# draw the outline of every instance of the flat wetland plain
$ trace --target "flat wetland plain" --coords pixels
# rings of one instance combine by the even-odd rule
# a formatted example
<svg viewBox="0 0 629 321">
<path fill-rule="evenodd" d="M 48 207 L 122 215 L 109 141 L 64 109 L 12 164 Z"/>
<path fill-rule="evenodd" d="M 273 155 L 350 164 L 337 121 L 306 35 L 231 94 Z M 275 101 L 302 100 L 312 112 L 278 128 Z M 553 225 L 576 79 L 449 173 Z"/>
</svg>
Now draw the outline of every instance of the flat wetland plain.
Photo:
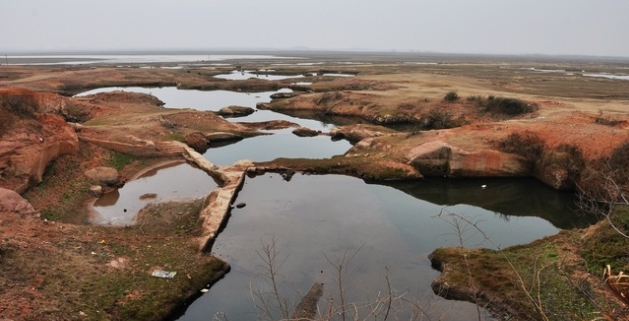
<svg viewBox="0 0 629 321">
<path fill-rule="evenodd" d="M 120 53 L 108 60 L 92 55 L 65 57 L 52 55 L 12 56 L 0 60 L 0 97 L 2 116 L 12 119 L 0 126 L 0 187 L 18 191 L 37 210 L 38 216 L 6 210 L 0 218 L 0 320 L 163 320 L 198 296 L 199 291 L 223 276 L 230 266 L 209 253 L 199 251 L 201 202 L 168 203 L 153 207 L 139 224 L 119 228 L 89 225 L 90 205 L 95 199 L 88 192 L 93 183 L 82 173 L 96 166 L 115 167 L 123 183 L 145 169 L 171 161 L 182 161 L 181 142 L 192 146 L 195 135 L 207 146 L 209 137 L 228 134 L 244 138 L 260 135 L 259 129 L 292 125 L 284 123 L 251 124 L 225 120 L 211 112 L 198 111 L 179 106 L 165 108 L 151 95 L 117 92 L 81 97 L 72 96 L 91 89 L 120 86 L 167 87 L 202 90 L 228 90 L 253 94 L 291 87 L 293 94 L 257 106 L 274 112 L 335 121 L 335 136 L 347 139 L 354 144 L 345 154 L 323 159 L 277 159 L 252 165 L 257 168 L 289 175 L 294 171 L 321 174 L 345 174 L 371 181 L 419 180 L 425 177 L 473 178 L 532 177 L 556 189 L 572 193 L 588 180 L 595 167 L 629 142 L 629 74 L 629 58 L 535 56 L 495 56 L 413 53 L 268 51 L 259 52 L 182 52 Z M 610 320 L 623 320 L 623 306 L 605 291 L 596 272 L 608 261 L 616 270 L 626 268 L 616 256 L 601 258 L 593 244 L 606 241 L 608 227 L 601 223 L 589 229 L 561 231 L 558 235 L 500 251 L 473 249 L 438 249 L 431 256 L 435 268 L 445 271 L 433 289 L 452 291 L 443 297 L 473 301 L 500 317 L 516 320 L 592 320 L 601 315 Z M 230 81 L 213 77 L 238 70 L 257 74 L 253 79 Z M 173 280 L 154 279 L 149 272 L 160 269 L 179 271 Z M 73 148 L 43 148 L 34 152 L 32 147 L 55 143 L 65 139 Z M 301 75 L 297 78 L 266 80 L 265 75 Z M 43 164 L 15 166 L 16 159 L 27 164 L 30 159 L 44 159 Z M 64 138 L 47 129 L 52 122 L 64 131 Z M 158 212 L 160 219 L 145 219 Z M 628 242 L 614 241 L 621 249 Z M 509 110 L 493 110 L 506 104 Z M 629 215 L 619 208 L 620 218 Z"/>
</svg>

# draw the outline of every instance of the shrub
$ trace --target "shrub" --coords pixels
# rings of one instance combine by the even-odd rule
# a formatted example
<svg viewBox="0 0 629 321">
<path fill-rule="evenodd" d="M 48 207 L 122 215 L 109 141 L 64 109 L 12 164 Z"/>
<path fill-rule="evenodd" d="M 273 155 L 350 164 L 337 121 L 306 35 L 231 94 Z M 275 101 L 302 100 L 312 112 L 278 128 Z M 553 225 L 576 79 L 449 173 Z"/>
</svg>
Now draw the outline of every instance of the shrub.
<svg viewBox="0 0 629 321">
<path fill-rule="evenodd" d="M 586 167 L 586 162 L 580 148 L 574 145 L 564 144 L 560 144 L 555 150 L 544 153 L 542 161 L 542 166 L 547 166 L 554 165 L 567 171 L 568 179 L 571 183 L 579 183 L 582 173 Z"/>
<path fill-rule="evenodd" d="M 544 143 L 537 134 L 527 130 L 521 133 L 512 133 L 504 139 L 499 142 L 499 147 L 502 151 L 519 155 L 530 161 L 532 165 L 539 160 L 544 149 Z"/>
<path fill-rule="evenodd" d="M 456 91 L 449 91 L 444 97 L 444 101 L 449 102 L 454 102 L 458 100 L 459 98 L 459 97 Z"/>
<path fill-rule="evenodd" d="M 37 110 L 37 106 L 33 97 L 27 93 L 6 93 L 0 96 L 0 135 L 1 135 L 7 132 L 13 127 L 15 122 L 21 118 L 28 118 L 33 119 Z"/>
<path fill-rule="evenodd" d="M 627 161 L 629 158 L 629 141 L 628 141 L 614 149 L 608 159 L 604 160 L 607 168 L 605 169 L 610 177 L 620 185 L 629 185 L 629 166 L 627 166 Z"/>
<path fill-rule="evenodd" d="M 37 110 L 37 106 L 35 100 L 31 95 L 24 93 L 8 95 L 6 95 L 0 98 L 1 99 L 0 108 L 10 113 L 21 117 L 28 118 L 34 118 Z"/>
<path fill-rule="evenodd" d="M 586 204 L 587 206 L 594 204 L 594 211 L 598 211 L 599 204 L 607 204 L 626 203 L 622 195 L 629 195 L 629 166 L 627 166 L 627 160 L 629 156 L 629 141 L 627 141 L 613 150 L 609 156 L 600 158 L 588 164 L 586 169 L 581 176 L 579 184 L 580 192 L 587 201 L 593 200 L 593 204 Z"/>
<path fill-rule="evenodd" d="M 423 115 L 422 116 L 419 122 L 420 124 L 420 129 L 426 130 L 433 129 L 443 129 L 452 128 L 460 126 L 462 122 L 453 118 L 453 114 L 448 110 L 439 108 L 435 108 L 430 110 L 427 114 Z"/>
<path fill-rule="evenodd" d="M 487 100 L 484 101 L 480 104 L 483 108 L 485 112 L 495 115 L 502 115 L 511 117 L 520 115 L 532 112 L 537 110 L 538 106 L 535 104 L 527 103 L 519 99 L 513 98 L 509 98 L 497 97 L 489 96 Z"/>
<path fill-rule="evenodd" d="M 82 123 L 87 121 L 92 118 L 90 112 L 83 106 L 79 104 L 73 102 L 69 102 L 64 109 L 60 111 L 60 115 L 68 122 Z"/>
<path fill-rule="evenodd" d="M 557 147 L 557 151 L 567 156 L 562 158 L 559 165 L 566 169 L 572 179 L 577 179 L 580 174 L 586 167 L 586 162 L 584 158 L 583 153 L 580 148 L 574 145 L 562 144 Z"/>
</svg>

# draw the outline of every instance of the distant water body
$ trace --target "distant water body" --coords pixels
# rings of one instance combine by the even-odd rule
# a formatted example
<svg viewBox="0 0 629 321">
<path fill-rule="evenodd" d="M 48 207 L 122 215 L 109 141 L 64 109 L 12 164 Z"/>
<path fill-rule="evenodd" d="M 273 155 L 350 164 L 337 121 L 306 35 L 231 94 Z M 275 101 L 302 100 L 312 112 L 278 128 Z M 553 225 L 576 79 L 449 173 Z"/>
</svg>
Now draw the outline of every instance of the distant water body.
<svg viewBox="0 0 629 321">
<path fill-rule="evenodd" d="M 77 65 L 100 64 L 133 64 L 156 63 L 208 63 L 230 60 L 243 60 L 286 59 L 298 59 L 294 57 L 286 57 L 270 55 L 232 55 L 228 54 L 218 55 L 189 55 L 173 54 L 171 55 L 41 55 L 7 56 L 9 64 L 18 65 Z"/>
</svg>

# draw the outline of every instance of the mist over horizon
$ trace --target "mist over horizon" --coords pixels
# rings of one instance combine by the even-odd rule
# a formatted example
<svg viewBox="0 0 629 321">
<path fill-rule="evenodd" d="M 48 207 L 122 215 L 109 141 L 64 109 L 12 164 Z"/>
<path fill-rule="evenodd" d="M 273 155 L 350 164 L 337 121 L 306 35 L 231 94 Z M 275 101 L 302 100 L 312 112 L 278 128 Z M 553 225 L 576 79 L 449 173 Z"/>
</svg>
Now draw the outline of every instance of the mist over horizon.
<svg viewBox="0 0 629 321">
<path fill-rule="evenodd" d="M 629 23 L 626 14 L 629 10 L 629 2 L 621 0 L 606 1 L 604 5 L 592 0 L 547 2 L 539 0 L 520 2 L 465 0 L 427 1 L 393 0 L 388 2 L 350 0 L 339 2 L 324 0 L 313 3 L 274 0 L 262 2 L 250 1 L 189 0 L 173 2 L 147 0 L 94 2 L 71 0 L 60 2 L 6 0 L 0 13 L 0 54 L 41 52 L 49 53 L 166 51 L 310 51 L 454 54 L 629 57 L 629 42 L 625 41 Z"/>
</svg>

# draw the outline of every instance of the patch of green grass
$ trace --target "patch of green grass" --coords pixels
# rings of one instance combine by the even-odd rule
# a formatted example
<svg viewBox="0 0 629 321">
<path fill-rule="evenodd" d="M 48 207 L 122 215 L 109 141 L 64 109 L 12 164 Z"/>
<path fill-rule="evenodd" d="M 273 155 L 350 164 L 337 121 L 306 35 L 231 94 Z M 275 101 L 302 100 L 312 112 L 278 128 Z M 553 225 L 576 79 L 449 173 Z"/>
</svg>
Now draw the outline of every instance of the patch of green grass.
<svg viewBox="0 0 629 321">
<path fill-rule="evenodd" d="M 197 241 L 187 237 L 170 237 L 163 235 L 142 235 L 130 229 L 110 228 L 90 228 L 89 234 L 94 235 L 94 241 L 88 242 L 83 238 L 75 240 L 69 239 L 53 246 L 59 247 L 60 255 L 49 258 L 42 257 L 32 258 L 23 253 L 7 261 L 7 266 L 16 278 L 26 283 L 34 282 L 33 277 L 39 275 L 45 266 L 45 277 L 37 286 L 38 294 L 56 304 L 53 313 L 63 315 L 63 319 L 78 319 L 91 321 L 110 320 L 161 320 L 188 299 L 226 270 L 225 262 L 206 254 L 199 253 Z M 173 279 L 164 279 L 151 276 L 150 272 L 156 268 L 178 272 Z M 115 268 L 107 265 L 112 261 L 123 258 L 121 267 Z M 101 237 L 106 242 L 100 243 Z"/>
<path fill-rule="evenodd" d="M 377 166 L 379 164 L 375 164 L 376 166 L 370 166 L 365 168 L 361 172 L 362 176 L 367 179 L 376 181 L 395 180 L 399 180 L 406 179 L 413 174 L 402 168 L 390 167 L 384 165 L 380 166 Z"/>
<path fill-rule="evenodd" d="M 83 106 L 71 101 L 67 103 L 65 110 L 64 108 L 61 113 L 65 120 L 69 122 L 83 123 L 89 120 L 91 116 L 90 112 Z"/>
<path fill-rule="evenodd" d="M 121 170 L 126 166 L 132 163 L 138 159 L 135 156 L 118 152 L 113 151 L 111 154 L 109 161 L 109 165 L 112 167 L 118 169 L 116 170 Z"/>
<path fill-rule="evenodd" d="M 40 184 L 29 189 L 24 195 L 40 212 L 42 217 L 49 220 L 79 223 L 84 221 L 87 216 L 87 210 L 83 205 L 90 197 L 88 194 L 90 183 L 82 173 L 78 161 L 69 156 L 59 158 L 48 165 L 45 171 Z"/>
<path fill-rule="evenodd" d="M 204 198 L 190 201 L 157 203 L 150 204 L 143 208 L 136 218 L 136 226 L 133 228 L 138 228 L 140 232 L 154 234 L 158 233 L 170 235 L 187 235 L 196 236 L 200 233 L 199 218 L 199 214 L 203 207 L 204 203 Z"/>
<path fill-rule="evenodd" d="M 606 222 L 601 222 L 595 233 L 592 233 L 588 239 L 584 241 L 581 250 L 581 254 L 588 266 L 589 270 L 598 272 L 603 270 L 606 265 L 610 265 L 613 271 L 623 271 L 628 272 L 629 260 L 629 240 L 621 235 Z M 629 233 L 629 206 L 616 206 L 611 216 L 613 224 L 624 233 Z"/>
<path fill-rule="evenodd" d="M 184 142 L 185 140 L 185 138 L 183 134 L 179 133 L 171 133 L 165 137 L 165 140 L 170 141 L 175 141 Z"/>
<path fill-rule="evenodd" d="M 573 320 L 577 319 L 592 320 L 597 314 L 596 307 L 584 293 L 599 299 L 591 290 L 591 285 L 584 279 L 580 279 L 572 273 L 584 267 L 566 258 L 559 245 L 563 241 L 578 242 L 578 237 L 571 237 L 575 232 L 566 232 L 558 238 L 560 242 L 541 240 L 525 245 L 512 247 L 499 251 L 483 249 L 441 248 L 434 251 L 430 256 L 435 267 L 449 266 L 445 276 L 447 283 L 455 288 L 470 289 L 492 296 L 497 295 L 500 299 L 494 301 L 506 305 L 510 311 L 529 316 L 531 320 L 542 320 L 542 312 L 551 320 Z M 497 310 L 505 307 L 496 305 Z"/>
</svg>

